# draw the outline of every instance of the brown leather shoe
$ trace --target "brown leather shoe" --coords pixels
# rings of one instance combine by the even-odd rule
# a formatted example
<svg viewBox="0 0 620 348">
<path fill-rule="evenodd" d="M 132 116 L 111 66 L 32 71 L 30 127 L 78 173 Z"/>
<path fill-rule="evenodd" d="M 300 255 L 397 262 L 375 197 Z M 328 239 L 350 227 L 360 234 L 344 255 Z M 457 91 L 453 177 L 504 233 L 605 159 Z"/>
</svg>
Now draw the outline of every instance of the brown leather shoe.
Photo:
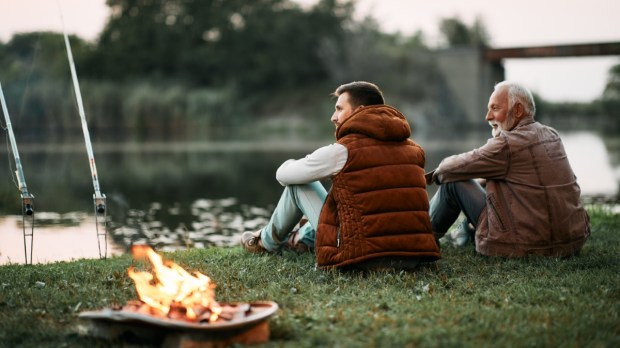
<svg viewBox="0 0 620 348">
<path fill-rule="evenodd" d="M 300 240 L 299 231 L 300 230 L 294 230 L 289 236 L 289 237 L 284 247 L 286 249 L 299 253 L 311 252 L 313 248 L 311 248 Z"/>
<path fill-rule="evenodd" d="M 247 251 L 253 253 L 262 253 L 267 251 L 263 246 L 261 242 L 260 236 L 261 230 L 254 232 L 244 232 L 241 237 L 240 242 L 241 246 Z"/>
</svg>

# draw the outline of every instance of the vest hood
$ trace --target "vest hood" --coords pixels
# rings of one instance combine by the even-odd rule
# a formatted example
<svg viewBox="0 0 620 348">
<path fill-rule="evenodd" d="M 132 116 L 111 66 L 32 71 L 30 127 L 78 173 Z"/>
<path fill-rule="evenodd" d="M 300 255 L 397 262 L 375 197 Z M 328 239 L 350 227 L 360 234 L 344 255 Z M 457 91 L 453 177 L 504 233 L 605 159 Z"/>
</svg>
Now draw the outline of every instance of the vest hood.
<svg viewBox="0 0 620 348">
<path fill-rule="evenodd" d="M 402 141 L 410 137 L 411 133 L 411 129 L 405 117 L 396 109 L 387 105 L 375 105 L 373 106 L 365 106 L 354 113 L 339 126 L 336 130 L 336 139 L 338 140 L 347 135 L 352 133 L 365 135 L 372 138 L 384 141 Z"/>
</svg>

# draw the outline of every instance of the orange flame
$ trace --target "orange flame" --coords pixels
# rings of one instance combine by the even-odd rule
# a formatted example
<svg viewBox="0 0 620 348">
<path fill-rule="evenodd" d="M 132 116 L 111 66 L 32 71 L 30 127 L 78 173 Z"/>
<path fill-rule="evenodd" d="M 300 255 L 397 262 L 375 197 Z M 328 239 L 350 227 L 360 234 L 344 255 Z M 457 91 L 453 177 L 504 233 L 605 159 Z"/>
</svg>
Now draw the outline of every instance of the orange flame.
<svg viewBox="0 0 620 348">
<path fill-rule="evenodd" d="M 148 258 L 153 267 L 154 275 L 148 272 L 136 272 L 132 266 L 128 270 L 128 274 L 135 282 L 136 290 L 141 301 L 167 316 L 173 305 L 185 309 L 185 315 L 188 320 L 195 320 L 199 311 L 210 310 L 209 322 L 215 322 L 222 310 L 216 301 L 214 291 L 215 285 L 210 284 L 210 278 L 199 272 L 189 273 L 172 261 L 163 261 L 161 256 L 148 246 L 144 245 L 134 245 L 132 249 L 132 255 L 136 258 Z"/>
</svg>

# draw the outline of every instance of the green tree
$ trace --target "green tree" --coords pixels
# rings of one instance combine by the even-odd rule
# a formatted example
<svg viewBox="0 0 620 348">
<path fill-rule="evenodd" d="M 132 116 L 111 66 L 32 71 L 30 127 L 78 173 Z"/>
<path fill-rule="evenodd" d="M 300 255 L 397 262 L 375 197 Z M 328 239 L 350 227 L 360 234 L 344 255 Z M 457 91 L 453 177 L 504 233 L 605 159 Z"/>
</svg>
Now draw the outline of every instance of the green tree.
<svg viewBox="0 0 620 348">
<path fill-rule="evenodd" d="M 608 77 L 607 81 L 601 100 L 603 108 L 607 114 L 612 115 L 620 115 L 620 64 L 616 64 L 610 68 Z"/>
<path fill-rule="evenodd" d="M 620 101 L 620 64 L 616 64 L 610 68 L 608 77 L 606 85 L 603 94 L 603 100 L 615 100 Z"/>
<path fill-rule="evenodd" d="M 440 21 L 440 31 L 448 46 L 452 47 L 465 45 L 470 46 L 485 46 L 489 44 L 489 36 L 484 24 L 480 18 L 477 17 L 470 28 L 457 17 L 452 18 L 445 18 Z"/>
<path fill-rule="evenodd" d="M 67 130 L 74 125 L 79 127 L 79 123 L 71 79 L 69 64 L 63 34 L 47 32 L 33 32 L 14 35 L 9 42 L 1 47 L 0 62 L 0 79 L 14 127 L 16 133 L 20 133 L 20 139 L 25 141 L 32 140 L 40 140 L 43 134 L 62 138 Z M 69 38 L 71 44 L 76 66 L 82 65 L 82 58 L 88 55 L 92 50 L 92 46 L 72 34 Z"/>
<path fill-rule="evenodd" d="M 366 18 L 362 21 L 354 24 L 347 33 L 346 39 L 343 44 L 331 43 L 326 43 L 322 50 L 322 57 L 329 68 L 332 81 L 337 84 L 354 80 L 364 80 L 376 82 L 384 91 L 389 98 L 388 102 L 393 103 L 398 100 L 408 103 L 418 103 L 431 97 L 436 89 L 436 83 L 438 79 L 438 73 L 434 66 L 432 54 L 424 43 L 423 32 L 418 32 L 409 37 L 398 34 L 387 34 L 380 31 L 378 24 L 373 18 Z"/>
<path fill-rule="evenodd" d="M 350 1 L 323 0 L 310 9 L 305 10 L 289 0 L 263 0 L 250 2 L 241 0 L 199 0 L 107 0 L 111 10 L 111 16 L 99 39 L 98 51 L 91 57 L 88 72 L 89 76 L 119 80 L 146 76 L 179 79 L 203 86 L 220 86 L 232 84 L 244 91 L 284 88 L 301 83 L 307 83 L 325 78 L 327 74 L 318 54 L 321 43 L 326 40 L 340 40 L 352 6 Z"/>
<path fill-rule="evenodd" d="M 14 35 L 7 44 L 2 46 L 0 58 L 0 72 L 4 81 L 18 82 L 23 81 L 35 82 L 42 79 L 57 79 L 69 76 L 69 66 L 63 34 L 48 32 L 32 32 Z M 76 65 L 83 64 L 83 57 L 88 56 L 93 49 L 91 45 L 73 34 L 69 38 Z"/>
</svg>

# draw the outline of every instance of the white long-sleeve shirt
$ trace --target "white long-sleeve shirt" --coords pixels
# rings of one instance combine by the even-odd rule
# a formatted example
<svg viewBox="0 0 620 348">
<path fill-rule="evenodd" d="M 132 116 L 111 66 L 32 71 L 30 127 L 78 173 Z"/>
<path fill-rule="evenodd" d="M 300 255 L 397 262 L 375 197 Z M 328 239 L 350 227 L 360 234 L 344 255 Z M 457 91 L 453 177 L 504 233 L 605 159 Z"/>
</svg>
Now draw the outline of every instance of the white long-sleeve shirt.
<svg viewBox="0 0 620 348">
<path fill-rule="evenodd" d="M 348 152 L 346 147 L 338 143 L 334 143 L 320 148 L 300 159 L 290 159 L 284 162 L 278 169 L 276 173 L 276 178 L 281 185 L 285 186 L 299 184 L 303 184 L 325 179 L 333 176 L 339 173 L 346 163 L 348 156 Z"/>
</svg>

